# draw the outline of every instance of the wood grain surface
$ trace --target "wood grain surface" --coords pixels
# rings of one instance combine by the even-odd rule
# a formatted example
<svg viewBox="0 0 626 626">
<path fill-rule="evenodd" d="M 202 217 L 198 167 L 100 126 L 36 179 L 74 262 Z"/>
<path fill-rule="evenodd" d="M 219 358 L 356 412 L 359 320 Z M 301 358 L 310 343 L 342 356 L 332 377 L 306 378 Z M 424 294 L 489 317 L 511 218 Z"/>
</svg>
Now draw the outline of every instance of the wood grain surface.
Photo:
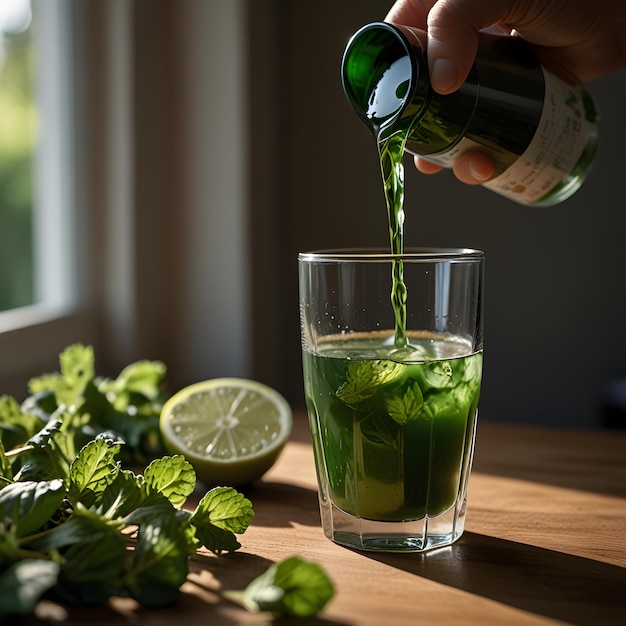
<svg viewBox="0 0 626 626">
<path fill-rule="evenodd" d="M 41 602 L 29 626 L 46 624 L 115 626 L 124 624 L 197 626 L 271 623 L 271 616 L 251 613 L 224 598 L 220 591 L 242 589 L 273 562 L 295 554 L 322 564 L 335 584 L 336 596 L 319 617 L 303 620 L 280 619 L 279 624 L 357 625 L 392 626 L 408 624 L 519 625 L 578 624 L 600 625 L 626 624 L 626 433 L 569 431 L 480 423 L 469 495 L 468 515 L 465 535 L 453 546 L 428 553 L 407 555 L 361 553 L 337 546 L 324 537 L 320 525 L 313 458 L 305 417 L 297 414 L 294 435 L 276 465 L 247 493 L 256 509 L 253 523 L 241 539 L 241 551 L 221 557 L 201 553 L 191 561 L 191 572 L 176 606 L 147 611 L 128 599 L 117 599 L 104 607 L 74 609 Z"/>
</svg>

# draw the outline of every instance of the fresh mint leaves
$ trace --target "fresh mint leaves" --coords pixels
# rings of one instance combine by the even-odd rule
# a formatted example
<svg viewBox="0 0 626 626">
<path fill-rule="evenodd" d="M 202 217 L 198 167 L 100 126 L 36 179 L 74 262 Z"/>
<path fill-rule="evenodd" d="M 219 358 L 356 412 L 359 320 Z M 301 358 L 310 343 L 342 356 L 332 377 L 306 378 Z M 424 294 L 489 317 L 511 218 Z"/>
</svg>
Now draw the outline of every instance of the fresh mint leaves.
<svg viewBox="0 0 626 626">
<path fill-rule="evenodd" d="M 47 594 L 73 604 L 99 604 L 116 595 L 130 596 L 146 607 L 156 607 L 174 603 L 188 574 L 188 561 L 201 546 L 218 555 L 241 548 L 236 536 L 246 532 L 254 514 L 251 501 L 231 487 L 217 487 L 208 492 L 193 510 L 183 508 L 196 486 L 196 474 L 189 462 L 180 455 L 164 456 L 158 421 L 164 397 L 161 388 L 166 368 L 159 362 L 143 361 L 127 366 L 115 380 L 96 376 L 93 349 L 77 344 L 66 349 L 60 356 L 60 371 L 29 381 L 30 396 L 21 404 L 9 396 L 0 396 L 0 597 L 0 623 L 31 614 L 40 598 Z M 321 609 L 332 596 L 332 585 L 317 565 L 296 566 L 291 561 L 271 567 L 268 573 L 272 588 L 283 588 L 282 599 L 270 609 L 276 614 L 309 615 Z M 265 605 L 249 602 L 246 606 L 265 611 Z"/>
<path fill-rule="evenodd" d="M 78 416 L 72 420 L 65 418 L 64 422 L 72 421 L 66 428 L 73 431 L 76 451 L 93 438 L 94 434 L 106 431 L 113 433 L 127 444 L 122 451 L 123 462 L 142 464 L 165 453 L 159 429 L 159 418 L 164 396 L 162 387 L 166 371 L 165 365 L 157 361 L 140 361 L 125 368 L 116 379 L 96 376 L 94 351 L 91 347 L 75 344 L 65 349 L 59 358 L 60 371 L 29 380 L 28 387 L 31 395 L 22 406 L 22 411 L 38 416 L 45 422 L 53 412 L 62 409 L 66 412 Z M 0 413 L 0 423 L 5 421 Z"/>
<path fill-rule="evenodd" d="M 406 385 L 402 395 L 396 396 L 390 396 L 386 401 L 386 407 L 389 414 L 398 424 L 403 425 L 410 421 L 418 418 L 422 412 L 424 407 L 424 400 L 422 392 L 417 382 L 411 381 Z"/>
<path fill-rule="evenodd" d="M 422 362 L 404 363 L 383 359 L 377 359 L 347 362 L 346 382 L 337 389 L 336 396 L 348 406 L 359 412 L 363 421 L 363 431 L 374 442 L 391 441 L 385 433 L 394 422 L 401 427 L 416 419 L 434 419 L 440 416 L 466 416 L 477 396 L 480 385 L 480 369 L 482 361 L 482 353 L 446 360 L 426 360 Z"/>
<path fill-rule="evenodd" d="M 233 551 L 239 548 L 240 544 L 236 541 L 235 534 L 242 534 L 250 523 L 253 516 L 252 504 L 241 494 L 232 488 L 224 488 L 219 490 L 212 489 L 201 499 L 195 511 L 190 518 L 190 522 L 195 525 L 197 537 L 201 544 L 216 554 L 220 554 L 224 551 Z"/>
<path fill-rule="evenodd" d="M 322 610 L 330 600 L 334 593 L 333 585 L 325 572 L 318 564 L 307 561 L 296 556 L 292 556 L 272 566 L 263 574 L 250 583 L 244 592 L 231 595 L 253 610 L 268 612 L 278 616 L 308 617 L 316 614 Z"/>
<path fill-rule="evenodd" d="M 24 557 L 57 563 L 53 589 L 56 596 L 73 603 L 102 603 L 113 595 L 129 595 L 148 607 L 173 603 L 188 573 L 188 559 L 202 545 L 217 553 L 235 550 L 240 546 L 233 533 L 244 533 L 253 516 L 251 502 L 230 488 L 222 487 L 212 489 L 193 513 L 179 508 L 195 488 L 196 476 L 190 464 L 181 456 L 166 457 L 153 461 L 142 475 L 122 469 L 117 457 L 121 447 L 115 439 L 103 435 L 86 444 L 69 464 L 69 471 L 65 470 L 66 459 L 47 469 L 58 468 L 58 476 L 47 480 L 10 482 L 0 490 L 0 528 L 3 538 L 0 548 L 0 566 L 10 574 Z M 66 433 L 60 428 L 42 440 L 41 447 L 52 456 L 63 447 L 60 442 Z M 25 449 L 13 461 L 17 465 L 19 456 L 42 452 L 39 446 L 33 450 Z"/>
<path fill-rule="evenodd" d="M 350 406 L 357 404 L 373 396 L 383 386 L 394 380 L 402 371 L 402 365 L 389 360 L 369 360 L 365 361 L 353 361 L 348 364 L 346 382 L 337 391 L 337 397 Z"/>
</svg>

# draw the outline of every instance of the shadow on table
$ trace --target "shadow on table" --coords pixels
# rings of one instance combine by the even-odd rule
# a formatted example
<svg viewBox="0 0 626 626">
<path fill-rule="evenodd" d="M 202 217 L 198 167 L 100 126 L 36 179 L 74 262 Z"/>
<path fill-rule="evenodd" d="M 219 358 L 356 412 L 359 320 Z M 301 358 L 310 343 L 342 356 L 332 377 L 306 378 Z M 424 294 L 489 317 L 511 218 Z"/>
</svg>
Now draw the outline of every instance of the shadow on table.
<svg viewBox="0 0 626 626">
<path fill-rule="evenodd" d="M 422 554 L 401 555 L 366 553 L 368 557 L 403 571 L 523 610 L 550 618 L 580 625 L 589 624 L 621 624 L 626 614 L 626 570 L 620 567 L 588 559 L 488 536 L 466 532 L 461 540 L 453 547 Z"/>
<path fill-rule="evenodd" d="M 247 489 L 243 490 L 246 496 L 252 501 L 255 512 L 254 521 L 255 526 L 272 527 L 286 527 L 294 523 L 307 526 L 320 526 L 320 517 L 317 490 L 291 484 L 268 480 L 264 480 Z"/>
<path fill-rule="evenodd" d="M 588 431 L 535 427 L 530 428 L 493 422 L 487 422 L 478 426 L 473 471 L 493 475 L 506 477 L 608 496 L 626 498 L 626 483 L 623 479 L 624 473 L 624 450 L 626 446 L 626 435 L 622 433 L 608 433 L 604 431 Z"/>
</svg>

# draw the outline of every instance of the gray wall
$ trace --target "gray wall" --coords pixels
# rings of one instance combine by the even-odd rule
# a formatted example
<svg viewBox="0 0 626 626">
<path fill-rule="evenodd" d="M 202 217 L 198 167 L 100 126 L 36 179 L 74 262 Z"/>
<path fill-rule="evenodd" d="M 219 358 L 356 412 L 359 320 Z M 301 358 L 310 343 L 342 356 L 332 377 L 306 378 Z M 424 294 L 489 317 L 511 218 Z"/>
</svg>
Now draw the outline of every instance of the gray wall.
<svg viewBox="0 0 626 626">
<path fill-rule="evenodd" d="M 582 427 L 599 426 L 601 398 L 606 380 L 626 374 L 626 296 L 624 234 L 626 223 L 622 186 L 625 180 L 623 146 L 626 141 L 626 72 L 589 84 L 602 114 L 601 145 L 592 174 L 581 190 L 571 199 L 552 209 L 523 208 L 483 189 L 463 186 L 448 171 L 430 178 L 419 174 L 407 160 L 406 245 L 468 246 L 485 250 L 487 258 L 485 313 L 485 366 L 481 419 Z M 387 245 L 387 224 L 375 144 L 346 103 L 339 80 L 340 58 L 349 36 L 365 22 L 383 19 L 391 2 L 328 0 L 312 3 L 268 2 L 276 31 L 266 58 L 256 49 L 251 58 L 251 71 L 267 77 L 272 99 L 261 93 L 251 122 L 263 120 L 276 130 L 273 140 L 267 137 L 251 151 L 254 173 L 251 194 L 253 240 L 256 224 L 275 222 L 277 230 L 264 253 L 257 240 L 254 262 L 256 334 L 255 376 L 277 386 L 295 405 L 303 405 L 299 349 L 296 260 L 298 251 L 337 246 Z M 263 289 L 272 273 L 273 296 Z"/>
</svg>

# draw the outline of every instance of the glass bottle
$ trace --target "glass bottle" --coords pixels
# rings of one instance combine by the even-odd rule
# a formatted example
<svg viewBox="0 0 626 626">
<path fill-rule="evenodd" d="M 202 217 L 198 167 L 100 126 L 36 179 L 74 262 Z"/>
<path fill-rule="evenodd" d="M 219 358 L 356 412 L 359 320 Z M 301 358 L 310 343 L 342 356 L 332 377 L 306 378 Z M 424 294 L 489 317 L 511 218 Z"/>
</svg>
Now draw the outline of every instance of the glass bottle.
<svg viewBox="0 0 626 626">
<path fill-rule="evenodd" d="M 481 32 L 478 54 L 468 77 L 460 89 L 450 95 L 440 95 L 430 87 L 426 54 L 426 33 L 418 29 L 380 22 L 366 25 L 354 34 L 347 46 L 342 61 L 342 81 L 344 91 L 352 107 L 379 141 L 397 132 L 406 134 L 405 151 L 450 169 L 459 154 L 469 149 L 478 149 L 489 154 L 495 164 L 495 175 L 482 186 L 522 204 L 540 206 L 553 205 L 571 196 L 583 183 L 590 171 L 598 143 L 598 115 L 592 98 L 579 82 L 562 80 L 542 67 L 529 45 L 520 39 Z"/>
</svg>

